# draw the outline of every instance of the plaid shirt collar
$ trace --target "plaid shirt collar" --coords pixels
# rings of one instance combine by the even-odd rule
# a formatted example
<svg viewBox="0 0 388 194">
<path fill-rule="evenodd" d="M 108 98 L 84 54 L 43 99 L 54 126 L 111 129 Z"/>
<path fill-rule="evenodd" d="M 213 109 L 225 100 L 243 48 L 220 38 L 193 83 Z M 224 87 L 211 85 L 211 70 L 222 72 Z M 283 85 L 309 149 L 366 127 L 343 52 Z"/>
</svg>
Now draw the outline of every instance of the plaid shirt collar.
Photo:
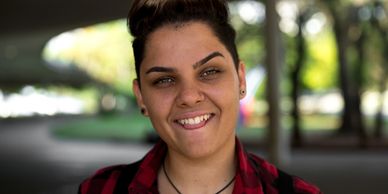
<svg viewBox="0 0 388 194">
<path fill-rule="evenodd" d="M 265 166 L 270 173 L 260 170 L 260 167 L 256 165 L 251 160 L 248 153 L 244 150 L 242 145 L 236 137 L 236 151 L 238 159 L 238 164 L 236 177 L 234 185 L 233 194 L 238 194 L 242 193 L 249 194 L 263 194 L 263 179 L 271 184 L 274 181 L 271 175 L 273 172 L 276 177 L 277 171 L 275 167 L 271 165 Z M 162 163 L 167 152 L 167 146 L 164 141 L 159 141 L 144 158 L 140 165 L 139 169 L 130 185 L 128 189 L 133 193 L 158 193 L 157 188 L 157 177 L 158 171 Z"/>
</svg>

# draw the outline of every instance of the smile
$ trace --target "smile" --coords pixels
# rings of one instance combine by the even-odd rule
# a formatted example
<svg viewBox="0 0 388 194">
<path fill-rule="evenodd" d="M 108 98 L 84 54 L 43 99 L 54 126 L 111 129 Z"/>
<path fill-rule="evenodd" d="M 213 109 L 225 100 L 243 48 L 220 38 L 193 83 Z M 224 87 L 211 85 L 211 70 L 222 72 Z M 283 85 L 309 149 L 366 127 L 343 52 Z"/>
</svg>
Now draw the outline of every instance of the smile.
<svg viewBox="0 0 388 194">
<path fill-rule="evenodd" d="M 182 125 L 197 125 L 210 119 L 211 118 L 211 114 L 204 114 L 206 115 L 197 116 L 192 118 L 188 118 L 182 119 L 177 120 L 178 123 Z"/>
</svg>

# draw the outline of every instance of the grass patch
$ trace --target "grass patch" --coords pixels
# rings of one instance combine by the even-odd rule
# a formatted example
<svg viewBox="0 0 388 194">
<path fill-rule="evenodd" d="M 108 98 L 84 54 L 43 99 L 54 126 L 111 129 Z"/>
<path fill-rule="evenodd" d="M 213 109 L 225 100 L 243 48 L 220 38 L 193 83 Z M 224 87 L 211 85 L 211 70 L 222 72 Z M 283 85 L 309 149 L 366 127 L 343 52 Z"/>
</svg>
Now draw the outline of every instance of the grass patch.
<svg viewBox="0 0 388 194">
<path fill-rule="evenodd" d="M 248 140 L 257 140 L 262 137 L 263 137 L 267 134 L 267 130 L 264 128 L 245 127 L 244 127 L 240 128 L 239 127 L 236 131 L 237 136 L 241 139 Z"/>
<path fill-rule="evenodd" d="M 132 140 L 139 141 L 145 139 L 148 133 L 152 132 L 153 130 L 152 126 L 149 120 L 139 114 L 134 113 L 132 114 L 116 114 L 84 118 L 67 123 L 63 123 L 52 127 L 52 131 L 55 136 L 61 138 L 83 139 L 98 140 L 105 140 L 109 139 L 118 140 Z"/>
<path fill-rule="evenodd" d="M 303 115 L 301 118 L 301 125 L 302 129 L 310 131 L 315 131 L 320 130 L 318 131 L 327 130 L 336 130 L 339 126 L 341 122 L 341 120 L 340 116 L 336 115 L 318 114 L 312 114 L 310 115 Z M 290 125 L 289 129 L 292 126 Z"/>
</svg>

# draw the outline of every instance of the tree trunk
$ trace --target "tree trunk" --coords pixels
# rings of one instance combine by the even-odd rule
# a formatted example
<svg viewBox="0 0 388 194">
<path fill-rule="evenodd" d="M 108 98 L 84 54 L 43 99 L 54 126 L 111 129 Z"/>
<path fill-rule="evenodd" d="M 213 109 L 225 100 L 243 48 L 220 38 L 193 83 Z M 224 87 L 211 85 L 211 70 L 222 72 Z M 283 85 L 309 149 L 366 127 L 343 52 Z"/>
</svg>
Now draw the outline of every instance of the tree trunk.
<svg viewBox="0 0 388 194">
<path fill-rule="evenodd" d="M 388 54 L 388 44 L 387 33 L 388 29 L 382 25 L 377 17 L 372 17 L 371 23 L 377 32 L 381 41 L 382 41 L 382 48 L 380 49 L 380 53 L 383 59 L 380 65 L 382 70 L 378 86 L 379 90 L 378 110 L 375 116 L 374 134 L 373 134 L 376 139 L 381 139 L 383 134 L 384 126 L 384 118 L 383 111 L 385 95 L 385 92 L 387 88 L 386 86 L 388 73 L 388 62 L 387 64 L 388 57 L 387 52 Z M 386 15 L 388 13 L 387 12 L 383 5 L 379 1 L 375 1 L 374 6 L 374 10 L 381 9 L 381 7 L 384 11 Z"/>
<path fill-rule="evenodd" d="M 339 130 L 340 133 L 347 133 L 352 131 L 352 120 L 351 111 L 352 101 L 350 93 L 348 70 L 348 63 L 346 57 L 346 52 L 348 44 L 346 33 L 346 29 L 343 29 L 342 25 L 339 21 L 338 16 L 334 23 L 335 36 L 337 45 L 338 54 L 339 70 L 339 76 L 341 92 L 343 97 L 344 105 L 342 116 L 342 122 L 341 126 Z"/>
<path fill-rule="evenodd" d="M 380 92 L 379 100 L 379 104 L 378 111 L 375 118 L 375 122 L 374 137 L 378 139 L 382 139 L 382 133 L 384 129 L 384 121 L 383 108 L 385 104 L 384 102 L 385 96 L 386 86 L 388 74 L 388 62 L 387 64 L 388 58 L 388 54 L 387 56 L 388 50 L 388 42 L 386 36 L 386 31 L 379 25 L 377 24 L 375 25 L 380 35 L 381 39 L 383 42 L 383 48 L 381 53 L 383 57 L 384 60 L 383 60 L 381 65 L 383 70 L 381 78 L 379 85 L 379 94 Z"/>
<path fill-rule="evenodd" d="M 378 110 L 375 116 L 374 136 L 376 139 L 380 139 L 382 138 L 382 134 L 384 127 L 384 118 L 383 111 L 385 94 L 386 86 L 386 76 L 384 77 L 382 77 L 379 84 L 379 95 Z M 386 74 L 385 72 L 384 74 Z"/>
<path fill-rule="evenodd" d="M 303 140 L 300 123 L 300 114 L 298 102 L 299 97 L 300 93 L 300 72 L 305 61 L 306 54 L 305 41 L 304 37 L 302 32 L 305 21 L 305 13 L 300 13 L 298 17 L 298 21 L 299 31 L 296 38 L 298 55 L 293 69 L 291 73 L 291 80 L 292 84 L 291 85 L 292 89 L 291 94 L 293 107 L 291 113 L 293 119 L 292 134 L 292 145 L 296 147 L 301 147 L 303 144 Z"/>
<path fill-rule="evenodd" d="M 357 127 L 355 127 L 356 123 L 357 115 L 352 107 L 357 103 L 357 98 L 354 98 L 356 95 L 353 89 L 352 82 L 348 81 L 350 80 L 348 62 L 346 56 L 349 40 L 348 39 L 347 32 L 349 28 L 349 23 L 345 17 L 340 17 L 339 12 L 345 12 L 340 14 L 344 14 L 348 13 L 344 10 L 337 11 L 337 6 L 338 6 L 336 1 L 326 1 L 329 9 L 334 19 L 333 26 L 338 54 L 339 70 L 339 76 L 341 92 L 343 98 L 344 104 L 342 116 L 342 123 L 338 131 L 341 134 L 345 134 L 354 133 Z"/>
<path fill-rule="evenodd" d="M 356 62 L 355 73 L 354 71 L 355 78 L 354 85 L 353 83 L 354 89 L 353 87 L 352 94 L 354 94 L 350 97 L 352 98 L 354 103 L 352 112 L 353 116 L 353 121 L 352 125 L 353 127 L 358 133 L 360 147 L 365 147 L 367 144 L 367 136 L 364 125 L 362 113 L 361 108 L 361 98 L 362 88 L 361 90 L 363 79 L 363 72 L 362 70 L 365 63 L 364 46 L 366 36 L 365 35 L 362 24 L 358 24 L 361 29 L 361 34 L 357 41 L 356 42 L 356 48 L 358 55 L 358 62 Z"/>
</svg>

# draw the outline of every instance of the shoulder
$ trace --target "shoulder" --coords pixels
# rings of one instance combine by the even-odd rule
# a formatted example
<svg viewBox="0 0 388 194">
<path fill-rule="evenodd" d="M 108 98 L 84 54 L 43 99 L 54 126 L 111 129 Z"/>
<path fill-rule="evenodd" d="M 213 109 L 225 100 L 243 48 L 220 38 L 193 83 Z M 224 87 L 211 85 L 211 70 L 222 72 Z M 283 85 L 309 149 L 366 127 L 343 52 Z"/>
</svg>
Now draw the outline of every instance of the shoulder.
<svg viewBox="0 0 388 194">
<path fill-rule="evenodd" d="M 249 154 L 249 159 L 253 164 L 263 180 L 262 181 L 268 183 L 266 184 L 272 186 L 279 190 L 279 193 L 300 194 L 322 194 L 318 187 L 314 185 L 307 182 L 301 178 L 287 173 L 283 171 L 278 169 L 277 167 L 263 159 L 253 154 Z"/>
<path fill-rule="evenodd" d="M 292 191 L 292 193 L 299 194 L 322 194 L 322 193 L 319 188 L 312 184 L 307 182 L 301 178 L 297 176 L 290 175 L 280 170 L 278 170 L 278 176 L 276 180 L 276 185 L 278 186 L 279 190 L 288 191 Z"/>
<path fill-rule="evenodd" d="M 141 162 L 139 161 L 134 163 L 126 165 L 118 165 L 106 167 L 98 170 L 95 174 L 90 177 L 86 179 L 80 184 L 78 192 L 80 194 L 88 194 L 90 193 L 97 194 L 109 191 L 111 191 L 107 193 L 123 193 L 119 191 L 124 189 L 125 191 L 136 173 Z"/>
<path fill-rule="evenodd" d="M 296 193 L 305 194 L 322 194 L 322 193 L 319 188 L 314 185 L 309 183 L 298 177 L 294 176 L 293 179 L 293 185 L 296 192 Z"/>
</svg>

